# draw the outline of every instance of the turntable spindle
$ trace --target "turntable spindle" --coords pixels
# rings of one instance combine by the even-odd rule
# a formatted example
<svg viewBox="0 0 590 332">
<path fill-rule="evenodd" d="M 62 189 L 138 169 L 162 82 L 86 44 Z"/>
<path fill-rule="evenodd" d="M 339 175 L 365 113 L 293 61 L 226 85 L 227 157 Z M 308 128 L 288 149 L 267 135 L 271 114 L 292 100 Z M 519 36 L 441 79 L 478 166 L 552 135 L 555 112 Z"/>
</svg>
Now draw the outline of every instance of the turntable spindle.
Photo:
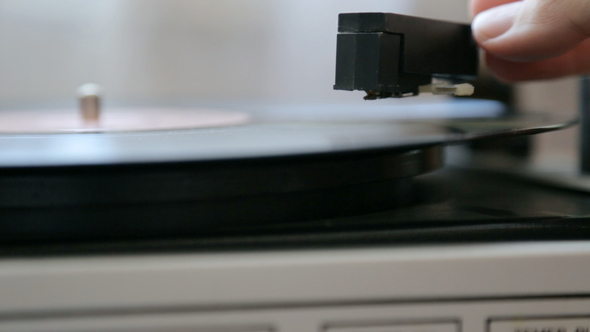
<svg viewBox="0 0 590 332">
<path fill-rule="evenodd" d="M 77 92 L 79 97 L 80 111 L 85 123 L 91 124 L 95 124 L 99 122 L 100 114 L 100 96 L 102 89 L 99 85 L 90 83 L 82 85 L 78 88 Z"/>
</svg>

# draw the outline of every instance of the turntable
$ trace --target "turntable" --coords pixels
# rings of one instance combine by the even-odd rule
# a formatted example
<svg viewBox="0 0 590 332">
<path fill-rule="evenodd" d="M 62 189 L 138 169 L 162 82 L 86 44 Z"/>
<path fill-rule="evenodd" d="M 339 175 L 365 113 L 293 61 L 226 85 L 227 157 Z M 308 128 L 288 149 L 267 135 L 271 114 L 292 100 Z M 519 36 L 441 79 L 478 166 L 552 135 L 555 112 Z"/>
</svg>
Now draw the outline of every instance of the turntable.
<svg viewBox="0 0 590 332">
<path fill-rule="evenodd" d="M 538 326 L 565 331 L 588 327 L 590 246 L 586 241 L 589 237 L 590 198 L 584 195 L 484 167 L 446 165 L 457 158 L 450 146 L 466 146 L 558 130 L 577 124 L 573 118 L 514 112 L 499 102 L 463 98 L 474 92 L 469 80 L 477 76 L 477 50 L 467 25 L 382 13 L 356 13 L 340 15 L 335 90 L 366 90 L 368 100 L 357 103 L 304 105 L 216 103 L 179 107 L 146 104 L 129 107 L 103 107 L 103 100 L 109 96 L 92 83 L 78 89 L 79 109 L 6 110 L 0 113 L 0 254 L 0 330 L 5 331 L 193 331 L 463 331 L 537 331 Z M 460 96 L 433 103 L 416 96 L 426 93 Z"/>
<path fill-rule="evenodd" d="M 134 240 L 150 241 L 176 238 L 212 240 L 214 235 L 296 231 L 288 236 L 295 236 L 300 228 L 325 231 L 358 223 L 347 219 L 360 218 L 359 226 L 372 228 L 366 217 L 383 215 L 388 229 L 399 224 L 406 233 L 410 224 L 422 233 L 421 222 L 434 223 L 428 205 L 418 209 L 421 194 L 416 185 L 423 175 L 443 168 L 443 146 L 538 133 L 565 128 L 575 121 L 539 115 L 499 116 L 507 111 L 497 102 L 458 99 L 436 104 L 406 102 L 400 105 L 371 102 L 343 105 L 233 105 L 226 108 L 222 104 L 181 108 L 165 107 L 104 108 L 100 86 L 88 84 L 78 88 L 79 109 L 3 111 L 0 115 L 0 229 L 0 238 L 5 248 L 26 243 L 88 243 Z M 473 93 L 472 85 L 464 82 L 477 74 L 477 51 L 468 26 L 391 14 L 364 13 L 340 15 L 335 89 L 366 90 L 370 99 L 407 96 L 425 93 L 464 95 Z M 461 207 L 437 221 L 436 228 L 456 223 Z M 453 182 L 467 181 L 467 173 Z M 401 217 L 413 209 L 417 211 L 414 215 Z M 432 81 L 436 78 L 445 78 L 446 82 Z M 406 45 L 400 46 L 401 35 Z"/>
</svg>

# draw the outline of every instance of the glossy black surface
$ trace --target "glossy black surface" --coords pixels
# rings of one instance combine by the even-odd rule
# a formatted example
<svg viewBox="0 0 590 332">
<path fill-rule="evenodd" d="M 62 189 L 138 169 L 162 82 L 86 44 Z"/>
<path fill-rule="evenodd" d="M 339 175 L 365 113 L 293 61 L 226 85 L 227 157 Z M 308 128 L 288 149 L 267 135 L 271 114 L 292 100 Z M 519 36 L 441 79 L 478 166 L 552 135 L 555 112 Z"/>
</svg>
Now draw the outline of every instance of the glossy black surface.
<svg viewBox="0 0 590 332">
<path fill-rule="evenodd" d="M 435 146 L 411 151 L 380 151 L 351 154 L 217 162 L 179 163 L 164 164 L 13 169 L 4 170 L 0 177 L 0 241 L 9 242 L 55 240 L 71 241 L 136 237 L 145 238 L 203 233 L 219 227 L 273 223 L 277 221 L 297 221 L 368 213 L 409 204 L 413 201 L 413 177 L 442 167 L 442 148 Z"/>
<path fill-rule="evenodd" d="M 348 13 L 339 15 L 339 24 L 338 31 L 346 33 L 365 32 L 365 33 L 380 32 L 404 36 L 404 52 L 403 70 L 408 73 L 425 74 L 441 74 L 473 77 L 477 76 L 478 64 L 477 47 L 472 37 L 470 25 L 391 13 Z"/>
<path fill-rule="evenodd" d="M 82 253 L 129 253 L 138 252 L 245 250 L 320 248 L 469 242 L 524 241 L 590 239 L 590 194 L 557 189 L 488 172 L 449 169 L 416 178 L 415 189 L 418 200 L 413 204 L 372 213 L 294 222 L 282 220 L 264 224 L 250 223 L 204 230 L 196 225 L 188 223 L 172 232 L 149 236 L 142 232 L 154 225 L 137 223 L 134 233 L 131 219 L 127 224 L 127 233 L 114 234 L 110 237 L 67 241 L 57 239 L 52 236 L 58 233 L 58 225 L 46 224 L 44 228 L 34 230 L 42 239 L 31 242 L 2 242 L 0 253 L 4 255 L 30 255 Z M 99 225 L 80 225 L 87 228 L 120 230 L 125 228 L 105 220 Z M 173 223 L 170 229 L 179 226 Z"/>
</svg>

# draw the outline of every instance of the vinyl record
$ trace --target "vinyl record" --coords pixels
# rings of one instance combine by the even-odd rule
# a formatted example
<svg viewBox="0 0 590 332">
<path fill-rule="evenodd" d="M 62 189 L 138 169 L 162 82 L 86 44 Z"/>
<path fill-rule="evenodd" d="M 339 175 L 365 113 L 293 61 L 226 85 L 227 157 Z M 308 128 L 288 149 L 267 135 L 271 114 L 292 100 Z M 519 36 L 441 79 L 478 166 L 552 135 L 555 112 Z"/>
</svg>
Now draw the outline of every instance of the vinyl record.
<svg viewBox="0 0 590 332">
<path fill-rule="evenodd" d="M 168 130 L 159 128 L 137 131 L 36 134 L 5 134 L 0 136 L 0 230 L 0 242 L 47 241 L 74 241 L 185 236 L 204 233 L 230 225 L 250 225 L 349 216 L 385 210 L 412 203 L 414 198 L 413 177 L 438 169 L 443 166 L 443 146 L 475 140 L 506 137 L 544 132 L 566 127 L 574 121 L 539 115 L 505 118 L 424 119 L 419 116 L 402 117 L 393 110 L 342 107 L 339 114 L 337 105 L 302 106 L 244 105 L 233 108 L 225 104 L 220 109 L 247 115 L 248 122 L 193 129 Z M 450 108 L 442 104 L 439 109 Z"/>
</svg>

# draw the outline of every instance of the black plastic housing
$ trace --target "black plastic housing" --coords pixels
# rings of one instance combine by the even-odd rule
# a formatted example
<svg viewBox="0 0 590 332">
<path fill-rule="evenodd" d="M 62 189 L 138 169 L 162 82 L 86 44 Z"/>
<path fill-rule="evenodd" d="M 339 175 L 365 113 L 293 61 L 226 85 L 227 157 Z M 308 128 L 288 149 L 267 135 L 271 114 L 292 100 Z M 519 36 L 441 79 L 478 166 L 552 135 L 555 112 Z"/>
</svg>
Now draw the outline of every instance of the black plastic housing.
<svg viewBox="0 0 590 332">
<path fill-rule="evenodd" d="M 339 15 L 339 33 L 337 43 L 336 83 L 333 89 L 340 90 L 363 90 L 369 92 L 369 96 L 377 98 L 390 97 L 401 97 L 408 94 L 417 94 L 419 85 L 430 84 L 433 77 L 460 80 L 474 79 L 478 72 L 478 50 L 469 25 L 388 13 L 350 13 Z"/>
</svg>

